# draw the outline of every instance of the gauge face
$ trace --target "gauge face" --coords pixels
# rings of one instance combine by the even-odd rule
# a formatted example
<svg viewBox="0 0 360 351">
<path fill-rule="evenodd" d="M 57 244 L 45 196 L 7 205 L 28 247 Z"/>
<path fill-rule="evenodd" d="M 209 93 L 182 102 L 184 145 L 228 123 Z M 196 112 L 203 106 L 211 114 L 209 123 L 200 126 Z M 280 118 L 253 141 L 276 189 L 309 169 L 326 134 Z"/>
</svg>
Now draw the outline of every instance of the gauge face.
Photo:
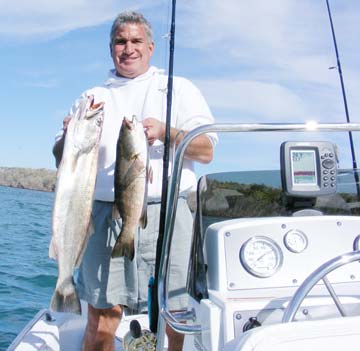
<svg viewBox="0 0 360 351">
<path fill-rule="evenodd" d="M 303 252 L 306 248 L 308 244 L 308 240 L 305 234 L 299 230 L 293 229 L 291 230 L 285 234 L 284 239 L 284 243 L 287 249 L 292 252 L 295 253 L 299 253 Z"/>
<path fill-rule="evenodd" d="M 279 246 L 271 239 L 267 237 L 263 236 L 255 236 L 244 243 L 241 248 L 240 253 L 240 259 L 241 263 L 246 270 L 251 274 L 257 277 L 269 277 L 273 275 L 281 267 L 283 259 L 282 252 Z"/>
</svg>

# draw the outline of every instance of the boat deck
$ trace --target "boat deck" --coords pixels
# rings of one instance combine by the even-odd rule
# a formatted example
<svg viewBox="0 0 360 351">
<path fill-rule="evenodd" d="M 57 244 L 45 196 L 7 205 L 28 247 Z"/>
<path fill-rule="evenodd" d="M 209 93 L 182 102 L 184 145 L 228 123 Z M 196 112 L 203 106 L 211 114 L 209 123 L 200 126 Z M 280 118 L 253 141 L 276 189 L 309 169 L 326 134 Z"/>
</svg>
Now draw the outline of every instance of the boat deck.
<svg viewBox="0 0 360 351">
<path fill-rule="evenodd" d="M 33 318 L 8 348 L 8 351 L 32 351 L 47 350 L 58 351 L 62 350 L 73 351 L 80 351 L 81 349 L 83 335 L 86 324 L 86 313 L 80 316 L 75 314 L 50 312 L 49 310 L 43 309 Z M 125 316 L 122 321 L 117 331 L 115 341 L 115 351 L 124 351 L 123 344 L 123 339 L 125 335 L 129 330 L 130 323 L 135 317 L 135 316 Z M 143 329 L 148 329 L 148 315 L 136 315 L 136 317 Z"/>
</svg>

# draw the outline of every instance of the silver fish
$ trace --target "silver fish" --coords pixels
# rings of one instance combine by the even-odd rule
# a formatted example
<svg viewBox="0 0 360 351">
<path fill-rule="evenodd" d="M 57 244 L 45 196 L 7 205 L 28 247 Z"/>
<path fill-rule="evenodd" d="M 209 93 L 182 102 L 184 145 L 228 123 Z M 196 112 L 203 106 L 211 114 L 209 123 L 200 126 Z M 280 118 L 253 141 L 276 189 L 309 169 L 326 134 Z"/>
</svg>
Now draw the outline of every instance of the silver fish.
<svg viewBox="0 0 360 351">
<path fill-rule="evenodd" d="M 114 213 L 113 217 L 121 216 L 122 222 L 121 231 L 112 252 L 112 257 L 126 256 L 132 261 L 134 257 L 134 238 L 135 232 L 138 226 L 145 228 L 147 223 L 147 189 L 149 170 L 149 165 L 148 142 L 142 124 L 133 116 L 132 121 L 124 117 L 117 142 L 116 159 L 114 182 L 115 196 Z"/>
<path fill-rule="evenodd" d="M 103 122 L 103 107 L 104 103 L 94 104 L 94 97 L 90 96 L 82 100 L 70 121 L 67 128 L 62 159 L 57 174 L 56 190 L 52 218 L 52 238 L 49 250 L 49 256 L 58 260 L 58 277 L 56 287 L 51 301 L 50 308 L 55 311 L 81 313 L 80 301 L 75 290 L 73 276 L 74 270 L 81 262 L 89 237 L 92 232 L 91 212 L 92 212 L 93 199 L 97 170 L 97 165 L 99 146 Z"/>
</svg>

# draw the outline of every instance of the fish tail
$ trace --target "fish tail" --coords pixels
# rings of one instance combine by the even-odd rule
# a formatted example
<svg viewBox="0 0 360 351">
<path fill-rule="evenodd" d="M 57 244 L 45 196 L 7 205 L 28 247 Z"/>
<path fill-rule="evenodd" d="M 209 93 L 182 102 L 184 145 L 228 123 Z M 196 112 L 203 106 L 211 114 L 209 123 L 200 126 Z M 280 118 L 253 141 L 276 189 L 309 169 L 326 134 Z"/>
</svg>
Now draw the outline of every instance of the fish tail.
<svg viewBox="0 0 360 351">
<path fill-rule="evenodd" d="M 51 311 L 64 312 L 69 312 L 79 314 L 81 314 L 81 307 L 80 300 L 77 294 L 73 280 L 72 276 L 71 279 L 67 279 L 67 284 L 66 281 L 61 284 L 61 287 L 56 288 L 51 300 L 50 307 Z"/>
<path fill-rule="evenodd" d="M 112 258 L 125 256 L 129 258 L 132 261 L 134 257 L 134 240 L 126 241 L 121 240 L 121 234 L 120 234 L 118 239 L 116 242 L 111 255 Z"/>
</svg>

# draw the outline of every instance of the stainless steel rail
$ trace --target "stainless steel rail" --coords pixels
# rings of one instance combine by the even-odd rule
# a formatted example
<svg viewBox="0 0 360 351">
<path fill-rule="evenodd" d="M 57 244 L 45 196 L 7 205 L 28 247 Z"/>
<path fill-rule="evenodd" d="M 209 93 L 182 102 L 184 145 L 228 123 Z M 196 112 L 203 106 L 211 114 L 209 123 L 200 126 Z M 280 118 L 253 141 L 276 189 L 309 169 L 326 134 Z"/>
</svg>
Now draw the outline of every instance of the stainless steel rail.
<svg viewBox="0 0 360 351">
<path fill-rule="evenodd" d="M 168 309 L 168 293 L 167 288 L 171 246 L 173 231 L 181 178 L 181 173 L 185 151 L 193 139 L 200 135 L 209 133 L 236 132 L 304 132 L 329 132 L 360 131 L 360 124 L 356 123 L 341 123 L 319 124 L 312 122 L 304 124 L 283 124 L 279 123 L 261 124 L 218 124 L 204 125 L 193 130 L 186 135 L 178 146 L 175 156 L 168 195 L 165 224 L 164 239 L 160 263 L 158 289 L 158 296 L 160 317 L 158 323 L 158 332 L 157 351 L 162 351 L 164 346 L 165 325 L 167 323 L 176 331 L 183 334 L 196 334 L 201 332 L 201 325 L 187 325 L 180 323 Z"/>
<path fill-rule="evenodd" d="M 282 322 L 285 323 L 293 321 L 297 311 L 304 299 L 315 285 L 328 274 L 334 270 L 342 266 L 350 263 L 356 261 L 360 260 L 360 251 L 353 251 L 336 257 L 328 261 L 323 264 L 307 277 L 297 290 L 285 310 L 283 317 Z M 341 315 L 345 317 L 345 311 L 336 295 L 334 296 L 330 291 L 330 293 L 333 298 L 336 305 L 339 309 Z"/>
</svg>

